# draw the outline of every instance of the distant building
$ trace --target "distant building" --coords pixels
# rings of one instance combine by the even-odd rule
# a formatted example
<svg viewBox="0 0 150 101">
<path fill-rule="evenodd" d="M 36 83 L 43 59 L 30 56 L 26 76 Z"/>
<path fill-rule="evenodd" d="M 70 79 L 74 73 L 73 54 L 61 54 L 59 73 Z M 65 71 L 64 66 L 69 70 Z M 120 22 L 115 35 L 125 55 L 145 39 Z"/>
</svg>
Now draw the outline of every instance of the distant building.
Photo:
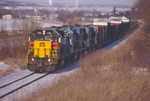
<svg viewBox="0 0 150 101">
<path fill-rule="evenodd" d="M 83 17 L 81 18 L 82 22 L 87 23 L 92 23 L 93 22 L 93 18 L 91 17 Z"/>
<path fill-rule="evenodd" d="M 109 18 L 94 18 L 93 21 L 93 25 L 98 25 L 107 26 L 108 22 L 109 22 Z"/>
<path fill-rule="evenodd" d="M 2 18 L 3 19 L 12 19 L 12 15 L 8 14 L 7 15 L 3 15 Z"/>
<path fill-rule="evenodd" d="M 37 21 L 41 21 L 42 19 L 42 17 L 40 16 L 34 16 L 30 17 L 32 20 Z"/>
<path fill-rule="evenodd" d="M 108 23 L 115 24 L 121 24 L 123 22 L 124 23 L 129 22 L 129 19 L 124 16 L 120 17 L 116 17 L 102 18 L 94 18 L 93 21 L 93 25 L 100 25 L 107 26 Z"/>
<path fill-rule="evenodd" d="M 37 13 L 38 12 L 38 8 L 36 7 L 34 7 L 34 13 Z"/>
<path fill-rule="evenodd" d="M 124 16 L 120 17 L 111 17 L 109 18 L 109 22 L 113 24 L 113 23 L 116 24 L 121 24 L 122 22 L 127 23 L 125 22 L 129 22 L 129 19 Z"/>
<path fill-rule="evenodd" d="M 48 15 L 44 15 L 43 14 L 42 19 L 47 19 L 45 20 L 50 19 L 56 19 L 59 15 L 55 13 Z"/>
</svg>

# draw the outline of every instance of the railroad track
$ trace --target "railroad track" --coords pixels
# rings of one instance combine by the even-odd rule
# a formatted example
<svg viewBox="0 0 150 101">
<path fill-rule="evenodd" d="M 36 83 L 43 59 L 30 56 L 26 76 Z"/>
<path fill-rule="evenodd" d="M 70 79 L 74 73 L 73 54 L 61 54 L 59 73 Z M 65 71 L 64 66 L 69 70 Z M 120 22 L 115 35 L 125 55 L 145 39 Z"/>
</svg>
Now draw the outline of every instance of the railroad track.
<svg viewBox="0 0 150 101">
<path fill-rule="evenodd" d="M 36 75 L 36 73 L 31 73 L 32 74 L 29 74 L 17 80 L 11 82 L 0 87 L 0 93 L 1 91 L 0 95 L 0 99 L 10 94 L 11 94 L 16 91 L 26 86 L 31 84 L 32 83 L 45 77 L 51 73 L 47 73 L 42 75 L 38 77 L 35 77 L 35 79 L 31 80 L 30 81 L 23 84 L 22 85 L 16 86 L 17 85 L 17 82 L 22 82 L 20 81 L 25 82 L 21 80 L 24 80 L 32 76 L 34 76 L 34 74 Z M 13 87 L 14 84 L 16 87 L 12 89 L 9 91 L 7 91 L 3 93 L 2 92 L 9 89 L 9 88 Z"/>
<path fill-rule="evenodd" d="M 36 73 L 33 73 L 35 72 L 32 73 L 27 75 L 21 78 L 8 83 L 2 86 L 0 86 L 0 89 L 10 85 L 16 82 L 28 77 Z"/>
</svg>

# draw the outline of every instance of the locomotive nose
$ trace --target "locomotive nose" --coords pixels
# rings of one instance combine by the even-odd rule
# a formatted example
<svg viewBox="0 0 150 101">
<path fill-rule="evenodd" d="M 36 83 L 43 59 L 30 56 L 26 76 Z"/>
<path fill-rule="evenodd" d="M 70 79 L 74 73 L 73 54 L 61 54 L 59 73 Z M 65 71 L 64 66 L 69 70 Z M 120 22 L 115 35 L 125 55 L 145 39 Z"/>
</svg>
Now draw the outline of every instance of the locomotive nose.
<svg viewBox="0 0 150 101">
<path fill-rule="evenodd" d="M 52 41 L 34 41 L 34 57 L 38 56 L 39 58 L 43 58 L 47 57 L 50 58 L 51 56 L 51 50 L 52 52 L 51 45 L 52 47 L 51 42 Z"/>
</svg>

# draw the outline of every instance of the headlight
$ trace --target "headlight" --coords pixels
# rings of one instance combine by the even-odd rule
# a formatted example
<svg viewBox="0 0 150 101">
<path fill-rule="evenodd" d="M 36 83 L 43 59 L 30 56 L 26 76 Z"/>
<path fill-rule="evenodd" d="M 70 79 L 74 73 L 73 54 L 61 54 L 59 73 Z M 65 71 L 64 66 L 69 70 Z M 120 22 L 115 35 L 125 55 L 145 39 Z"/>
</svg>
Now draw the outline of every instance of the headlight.
<svg viewBox="0 0 150 101">
<path fill-rule="evenodd" d="M 51 60 L 52 59 L 48 59 L 49 63 Z"/>
<path fill-rule="evenodd" d="M 31 60 L 34 61 L 34 58 Z"/>
</svg>

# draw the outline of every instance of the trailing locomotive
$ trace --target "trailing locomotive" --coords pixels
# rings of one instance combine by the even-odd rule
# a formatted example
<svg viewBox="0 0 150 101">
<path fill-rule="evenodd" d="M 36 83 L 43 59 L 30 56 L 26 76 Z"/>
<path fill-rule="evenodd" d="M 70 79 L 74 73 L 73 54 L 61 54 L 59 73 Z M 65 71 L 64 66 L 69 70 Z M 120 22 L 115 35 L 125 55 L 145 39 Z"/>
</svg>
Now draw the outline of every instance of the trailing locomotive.
<svg viewBox="0 0 150 101">
<path fill-rule="evenodd" d="M 64 65 L 65 63 L 78 59 L 81 54 L 84 54 L 84 52 L 92 48 L 100 48 L 109 43 L 117 39 L 122 36 L 125 32 L 129 31 L 131 27 L 129 22 L 127 23 L 123 23 L 115 25 L 110 23 L 104 26 L 102 25 L 93 25 L 81 26 L 77 25 L 71 26 L 53 27 L 49 28 L 41 29 L 36 30 L 30 34 L 29 39 L 29 45 L 27 57 L 27 68 L 32 71 L 44 72 L 45 71 L 47 72 L 55 70 Z"/>
</svg>

